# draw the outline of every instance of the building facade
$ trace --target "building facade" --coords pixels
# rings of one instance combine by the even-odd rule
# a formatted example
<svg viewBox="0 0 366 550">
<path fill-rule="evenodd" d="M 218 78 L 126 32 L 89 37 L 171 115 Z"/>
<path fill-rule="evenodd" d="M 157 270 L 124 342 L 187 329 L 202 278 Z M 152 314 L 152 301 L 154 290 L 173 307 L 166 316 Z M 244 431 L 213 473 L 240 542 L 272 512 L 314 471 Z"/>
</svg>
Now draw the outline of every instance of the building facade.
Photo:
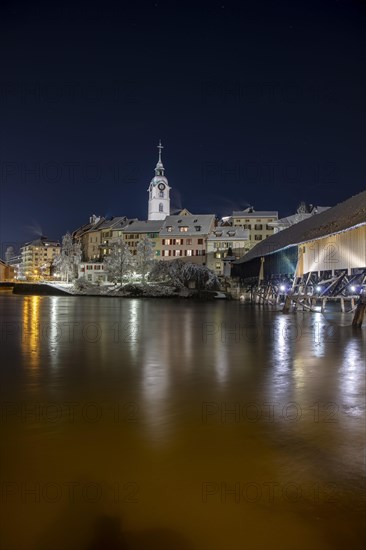
<svg viewBox="0 0 366 550">
<path fill-rule="evenodd" d="M 207 267 L 213 270 L 218 275 L 229 276 L 229 264 L 226 269 L 226 263 L 238 259 L 245 254 L 248 249 L 249 237 L 249 230 L 238 227 L 223 225 L 225 226 L 218 226 L 207 236 Z"/>
<path fill-rule="evenodd" d="M 160 259 L 161 255 L 161 241 L 160 232 L 164 222 L 163 220 L 151 220 L 145 221 L 137 220 L 133 220 L 123 229 L 122 234 L 123 242 L 127 244 L 132 255 L 135 256 L 137 253 L 137 246 L 142 238 L 147 237 L 151 242 L 154 252 L 154 259 Z"/>
<path fill-rule="evenodd" d="M 168 216 L 165 220 L 164 224 L 160 232 L 161 242 L 161 251 L 163 260 L 170 260 L 179 258 L 192 263 L 198 263 L 205 266 L 207 262 L 206 255 L 207 238 L 214 228 L 215 222 L 215 217 L 212 213 L 207 215 L 198 215 Z"/>
<path fill-rule="evenodd" d="M 232 214 L 232 223 L 234 227 L 241 227 L 249 232 L 248 250 L 252 248 L 257 244 L 263 240 L 274 234 L 274 228 L 272 224 L 278 220 L 278 211 L 254 211 L 251 207 L 243 211 L 234 211 Z"/>
<path fill-rule="evenodd" d="M 6 282 L 14 280 L 15 273 L 13 267 L 7 264 L 7 263 L 0 259 L 0 282 Z"/>
<path fill-rule="evenodd" d="M 40 278 L 49 277 L 52 275 L 52 265 L 54 260 L 60 253 L 61 249 L 60 242 L 47 239 L 47 237 L 41 236 L 43 237 L 27 243 L 21 248 L 22 263 L 21 264 L 22 276 L 26 279 L 31 279 L 36 280 Z"/>
</svg>

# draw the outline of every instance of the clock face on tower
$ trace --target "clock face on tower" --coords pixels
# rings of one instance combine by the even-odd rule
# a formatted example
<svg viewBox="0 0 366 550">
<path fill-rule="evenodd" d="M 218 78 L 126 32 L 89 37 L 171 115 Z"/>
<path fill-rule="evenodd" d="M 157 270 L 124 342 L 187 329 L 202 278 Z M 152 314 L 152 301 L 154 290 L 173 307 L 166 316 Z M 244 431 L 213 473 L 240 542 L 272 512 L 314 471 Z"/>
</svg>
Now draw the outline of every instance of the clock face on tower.
<svg viewBox="0 0 366 550">
<path fill-rule="evenodd" d="M 161 182 L 158 184 L 158 186 L 159 190 L 163 191 L 165 188 L 165 184 Z"/>
</svg>

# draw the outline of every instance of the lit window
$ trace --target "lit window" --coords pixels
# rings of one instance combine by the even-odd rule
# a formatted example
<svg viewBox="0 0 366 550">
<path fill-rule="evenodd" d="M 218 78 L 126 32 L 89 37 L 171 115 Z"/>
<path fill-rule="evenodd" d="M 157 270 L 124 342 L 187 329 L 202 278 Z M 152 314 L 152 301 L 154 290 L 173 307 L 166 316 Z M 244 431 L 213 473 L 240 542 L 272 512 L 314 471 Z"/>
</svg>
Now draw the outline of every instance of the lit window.
<svg viewBox="0 0 366 550">
<path fill-rule="evenodd" d="M 186 250 L 187 256 L 192 256 L 192 250 L 187 250 L 187 252 Z"/>
</svg>

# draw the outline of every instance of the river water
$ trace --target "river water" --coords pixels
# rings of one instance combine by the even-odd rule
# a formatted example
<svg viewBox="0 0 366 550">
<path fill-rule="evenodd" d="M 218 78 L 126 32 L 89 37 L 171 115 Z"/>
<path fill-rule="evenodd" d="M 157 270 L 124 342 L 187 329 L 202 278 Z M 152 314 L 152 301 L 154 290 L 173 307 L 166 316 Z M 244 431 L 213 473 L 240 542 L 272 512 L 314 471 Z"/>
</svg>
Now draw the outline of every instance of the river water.
<svg viewBox="0 0 366 550">
<path fill-rule="evenodd" d="M 157 549 L 280 550 L 364 548 L 365 538 L 365 329 L 354 331 L 348 322 L 335 322 L 317 313 L 284 314 L 260 307 L 219 300 L 206 303 L 180 300 L 18 296 L 3 290 L 0 294 L 1 348 L 1 550 Z"/>
</svg>

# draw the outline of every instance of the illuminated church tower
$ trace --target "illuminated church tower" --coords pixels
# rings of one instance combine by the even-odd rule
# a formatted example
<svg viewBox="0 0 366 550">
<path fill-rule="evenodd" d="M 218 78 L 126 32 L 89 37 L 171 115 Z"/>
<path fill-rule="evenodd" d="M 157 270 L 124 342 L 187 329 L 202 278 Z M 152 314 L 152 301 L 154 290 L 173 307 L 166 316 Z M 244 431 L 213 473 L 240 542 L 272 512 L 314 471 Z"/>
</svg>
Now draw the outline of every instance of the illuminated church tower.
<svg viewBox="0 0 366 550">
<path fill-rule="evenodd" d="M 150 183 L 148 191 L 149 195 L 148 208 L 148 220 L 164 220 L 170 213 L 170 196 L 169 198 L 170 189 L 167 178 L 164 175 L 164 167 L 161 158 L 161 154 L 163 147 L 159 141 L 158 149 L 159 151 L 159 157 L 155 169 L 155 174 Z"/>
</svg>

